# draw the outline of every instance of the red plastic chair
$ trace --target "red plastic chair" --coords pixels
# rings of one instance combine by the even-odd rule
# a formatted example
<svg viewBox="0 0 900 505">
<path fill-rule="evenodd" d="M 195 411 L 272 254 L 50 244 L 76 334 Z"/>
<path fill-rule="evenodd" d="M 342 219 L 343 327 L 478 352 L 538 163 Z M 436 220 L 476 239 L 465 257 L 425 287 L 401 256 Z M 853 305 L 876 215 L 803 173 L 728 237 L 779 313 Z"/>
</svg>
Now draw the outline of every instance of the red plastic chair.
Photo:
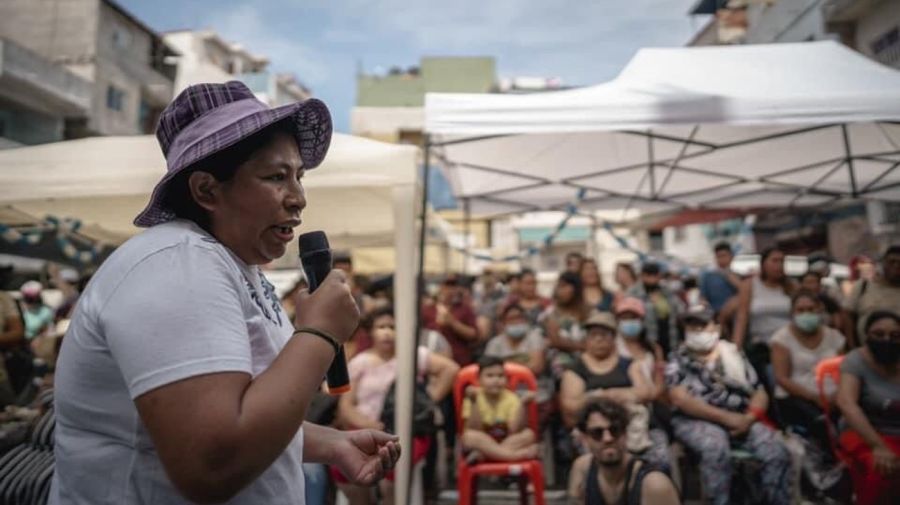
<svg viewBox="0 0 900 505">
<path fill-rule="evenodd" d="M 823 360 L 818 363 L 815 370 L 815 374 L 817 386 L 825 416 L 825 422 L 830 445 L 835 456 L 842 461 L 846 461 L 836 430 L 831 421 L 831 407 L 828 396 L 825 392 L 825 380 L 830 379 L 836 386 L 840 381 L 840 366 L 845 356 L 841 355 Z"/>
<path fill-rule="evenodd" d="M 487 475 L 519 477 L 520 502 L 524 505 L 528 504 L 526 477 L 534 486 L 535 505 L 545 505 L 544 490 L 544 476 L 542 462 L 536 459 L 512 462 L 486 462 L 469 465 L 463 456 L 462 451 L 457 450 L 457 474 L 459 497 L 459 505 L 477 505 L 477 480 L 479 476 Z M 460 370 L 456 378 L 453 391 L 456 415 L 457 437 L 461 438 L 464 428 L 462 417 L 462 405 L 466 387 L 478 384 L 478 365 L 469 365 Z M 521 385 L 533 392 L 537 392 L 537 382 L 531 370 L 521 364 L 505 363 L 504 367 L 507 378 L 507 387 L 515 392 Z M 527 404 L 528 426 L 538 437 L 538 410 L 536 402 L 532 401 Z"/>
</svg>

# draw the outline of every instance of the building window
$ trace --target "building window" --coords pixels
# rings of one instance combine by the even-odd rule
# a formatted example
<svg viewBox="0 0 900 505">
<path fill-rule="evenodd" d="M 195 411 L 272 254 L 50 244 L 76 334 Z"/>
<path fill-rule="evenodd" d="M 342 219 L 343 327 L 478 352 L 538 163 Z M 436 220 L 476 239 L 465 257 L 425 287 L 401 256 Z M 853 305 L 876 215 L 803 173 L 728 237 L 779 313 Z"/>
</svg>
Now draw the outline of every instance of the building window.
<svg viewBox="0 0 900 505">
<path fill-rule="evenodd" d="M 894 27 L 878 37 L 870 43 L 870 48 L 876 60 L 886 65 L 893 66 L 900 62 L 900 27 Z"/>
<path fill-rule="evenodd" d="M 107 86 L 106 104 L 109 109 L 118 111 L 122 111 L 125 98 L 125 92 L 111 85 Z"/>
<path fill-rule="evenodd" d="M 649 234 L 650 250 L 657 252 L 664 250 L 664 244 L 663 235 L 662 231 L 650 231 Z"/>
</svg>

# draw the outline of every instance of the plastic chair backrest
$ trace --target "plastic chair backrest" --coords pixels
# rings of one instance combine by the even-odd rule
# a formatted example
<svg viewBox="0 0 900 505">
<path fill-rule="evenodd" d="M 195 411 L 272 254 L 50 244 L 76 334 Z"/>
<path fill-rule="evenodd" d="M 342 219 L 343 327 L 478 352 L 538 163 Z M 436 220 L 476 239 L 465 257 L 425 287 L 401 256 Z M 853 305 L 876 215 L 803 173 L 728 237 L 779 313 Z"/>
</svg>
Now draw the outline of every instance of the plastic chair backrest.
<svg viewBox="0 0 900 505">
<path fill-rule="evenodd" d="M 840 366 L 845 356 L 841 355 L 823 360 L 818 363 L 815 370 L 816 381 L 817 387 L 820 397 L 821 404 L 823 405 L 826 416 L 830 414 L 830 407 L 829 399 L 825 391 L 825 379 L 831 379 L 835 385 L 839 384 L 840 378 Z"/>
<path fill-rule="evenodd" d="M 840 366 L 845 356 L 842 355 L 820 361 L 815 368 L 815 375 L 817 387 L 825 415 L 826 432 L 834 455 L 843 461 L 842 452 L 838 439 L 837 431 L 832 423 L 830 402 L 825 390 L 825 379 L 831 379 L 836 386 L 840 381 Z"/>
<path fill-rule="evenodd" d="M 458 373 L 454 385 L 453 392 L 456 421 L 457 433 L 461 435 L 465 427 L 462 418 L 462 405 L 466 388 L 471 385 L 477 386 L 479 369 L 476 363 L 462 368 Z M 515 392 L 523 387 L 532 392 L 537 392 L 537 382 L 533 373 L 528 367 L 516 363 L 506 362 L 503 367 L 507 377 L 507 389 Z M 530 401 L 526 407 L 529 426 L 535 434 L 539 433 L 538 428 L 538 411 L 536 401 Z"/>
</svg>

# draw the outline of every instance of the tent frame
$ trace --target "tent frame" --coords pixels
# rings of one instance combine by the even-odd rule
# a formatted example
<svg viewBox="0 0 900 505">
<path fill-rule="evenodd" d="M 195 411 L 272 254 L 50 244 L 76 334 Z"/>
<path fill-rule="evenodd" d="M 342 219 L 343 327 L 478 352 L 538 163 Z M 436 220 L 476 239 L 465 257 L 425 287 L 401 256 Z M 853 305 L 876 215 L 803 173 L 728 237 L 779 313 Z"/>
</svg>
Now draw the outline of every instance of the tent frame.
<svg viewBox="0 0 900 505">
<path fill-rule="evenodd" d="M 714 143 L 694 140 L 700 125 L 695 125 L 688 136 L 676 136 L 652 131 L 622 130 L 615 133 L 639 136 L 647 139 L 647 161 L 592 172 L 564 178 L 557 181 L 535 175 L 518 173 L 507 169 L 474 164 L 453 162 L 441 151 L 443 147 L 487 140 L 525 135 L 530 133 L 473 136 L 443 141 L 435 140 L 430 133 L 425 135 L 425 156 L 426 178 L 430 167 L 432 152 L 439 151 L 433 155 L 445 165 L 480 171 L 491 174 L 508 176 L 523 180 L 523 184 L 508 188 L 492 190 L 459 196 L 467 202 L 478 201 L 520 208 L 511 212 L 495 214 L 494 218 L 526 212 L 546 210 L 562 210 L 567 203 L 546 206 L 525 204 L 521 202 L 503 198 L 504 194 L 555 184 L 604 194 L 585 199 L 585 204 L 596 203 L 610 197 L 626 198 L 625 212 L 636 202 L 661 203 L 671 204 L 674 208 L 667 212 L 693 207 L 701 208 L 730 199 L 743 198 L 782 188 L 798 193 L 787 206 L 793 207 L 801 197 L 808 194 L 828 197 L 829 204 L 843 197 L 859 198 L 869 193 L 896 188 L 900 183 L 876 185 L 900 167 L 900 162 L 882 156 L 900 156 L 900 145 L 895 150 L 854 156 L 846 123 L 830 123 L 820 125 L 800 127 L 772 134 L 767 134 L 725 143 Z M 840 128 L 843 144 L 843 156 L 783 170 L 752 178 L 700 169 L 684 164 L 690 160 L 717 151 L 800 135 L 829 128 Z M 648 178 L 650 196 L 626 193 L 579 182 L 595 177 L 642 168 L 646 168 L 638 187 L 642 187 Z M 664 197 L 660 196 L 676 171 L 721 178 L 722 184 L 678 193 Z M 686 197 L 755 181 L 767 185 L 771 189 L 757 189 L 708 200 L 696 205 L 685 204 L 680 199 Z M 876 161 L 892 164 L 864 187 L 859 187 L 854 160 Z M 830 164 L 836 165 L 808 186 L 773 180 L 782 176 L 823 167 Z M 851 185 L 848 193 L 817 187 L 841 168 L 846 168 Z M 654 152 L 654 140 L 682 143 L 678 156 L 668 159 L 655 159 Z M 656 168 L 670 169 L 661 181 L 657 181 Z M 898 125 L 898 121 L 876 121 L 875 125 L 889 124 Z M 687 153 L 689 147 L 700 147 L 700 151 Z"/>
</svg>

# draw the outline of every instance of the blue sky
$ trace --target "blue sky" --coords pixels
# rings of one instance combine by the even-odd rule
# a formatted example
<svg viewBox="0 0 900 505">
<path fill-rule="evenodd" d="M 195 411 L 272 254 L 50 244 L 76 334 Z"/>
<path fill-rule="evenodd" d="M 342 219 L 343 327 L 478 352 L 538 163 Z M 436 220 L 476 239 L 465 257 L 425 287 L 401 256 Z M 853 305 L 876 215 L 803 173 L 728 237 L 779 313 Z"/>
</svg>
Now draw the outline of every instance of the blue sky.
<svg viewBox="0 0 900 505">
<path fill-rule="evenodd" d="M 701 25 L 702 20 L 690 18 L 686 11 L 696 0 L 328 0 L 281 0 L 255 1 L 239 0 L 197 1 L 175 0 L 119 0 L 117 2 L 157 31 L 213 28 L 229 41 L 240 43 L 251 52 L 269 57 L 275 70 L 292 72 L 332 108 L 336 130 L 348 132 L 350 114 L 355 98 L 355 76 L 360 65 L 366 73 L 395 66 L 407 67 L 417 64 L 421 56 L 495 56 L 499 77 L 526 76 L 560 77 L 567 86 L 592 84 L 612 79 L 641 46 L 682 46 Z"/>
</svg>

